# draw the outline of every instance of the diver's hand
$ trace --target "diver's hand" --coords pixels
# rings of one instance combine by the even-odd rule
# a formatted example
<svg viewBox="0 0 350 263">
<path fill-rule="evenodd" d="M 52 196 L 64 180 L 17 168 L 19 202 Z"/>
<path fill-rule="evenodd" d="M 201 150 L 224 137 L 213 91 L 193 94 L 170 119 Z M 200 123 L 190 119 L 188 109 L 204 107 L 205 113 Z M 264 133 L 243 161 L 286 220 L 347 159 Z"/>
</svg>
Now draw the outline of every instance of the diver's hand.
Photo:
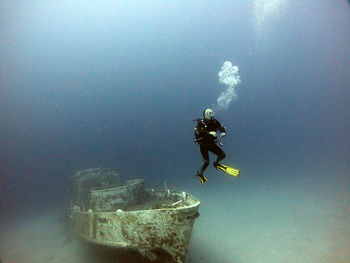
<svg viewBox="0 0 350 263">
<path fill-rule="evenodd" d="M 220 134 L 221 137 L 225 137 L 226 135 L 226 133 L 224 132 Z"/>
<path fill-rule="evenodd" d="M 217 136 L 216 132 L 214 131 L 210 131 L 209 134 L 216 138 Z"/>
</svg>

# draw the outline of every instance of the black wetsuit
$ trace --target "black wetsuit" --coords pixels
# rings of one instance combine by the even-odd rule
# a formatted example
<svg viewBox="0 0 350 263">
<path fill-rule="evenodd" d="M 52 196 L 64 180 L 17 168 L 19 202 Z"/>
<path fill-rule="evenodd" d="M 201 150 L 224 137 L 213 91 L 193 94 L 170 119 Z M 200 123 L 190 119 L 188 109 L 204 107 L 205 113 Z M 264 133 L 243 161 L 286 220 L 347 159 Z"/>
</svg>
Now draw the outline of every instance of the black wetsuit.
<svg viewBox="0 0 350 263">
<path fill-rule="evenodd" d="M 204 170 L 208 167 L 209 163 L 209 151 L 217 155 L 217 159 L 214 163 L 214 166 L 226 156 L 222 149 L 216 144 L 218 139 L 211 135 L 210 136 L 210 132 L 213 131 L 217 132 L 218 130 L 222 133 L 226 133 L 226 129 L 219 121 L 214 118 L 210 120 L 205 119 L 198 119 L 195 128 L 195 142 L 199 144 L 199 148 L 203 159 L 203 163 L 198 173 L 203 175 Z"/>
</svg>

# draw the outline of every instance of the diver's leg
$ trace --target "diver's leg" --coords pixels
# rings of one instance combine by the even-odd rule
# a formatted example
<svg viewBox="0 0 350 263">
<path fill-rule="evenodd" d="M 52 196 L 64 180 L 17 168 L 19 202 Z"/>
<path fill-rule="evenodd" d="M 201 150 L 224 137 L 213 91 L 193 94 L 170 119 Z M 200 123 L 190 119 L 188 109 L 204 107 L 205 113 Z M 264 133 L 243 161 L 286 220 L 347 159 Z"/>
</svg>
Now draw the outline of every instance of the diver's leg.
<svg viewBox="0 0 350 263">
<path fill-rule="evenodd" d="M 215 144 L 210 147 L 210 151 L 217 155 L 217 159 L 216 160 L 213 164 L 213 165 L 215 168 L 220 164 L 218 163 L 226 157 L 226 156 L 222 149 Z"/>
<path fill-rule="evenodd" d="M 209 157 L 208 148 L 206 146 L 200 145 L 199 148 L 203 159 L 203 163 L 200 169 L 198 170 L 196 175 L 200 180 L 201 185 L 203 185 L 207 180 L 208 182 L 208 178 L 203 174 L 204 170 L 208 167 L 209 163 Z"/>
<path fill-rule="evenodd" d="M 199 147 L 203 160 L 202 166 L 201 167 L 198 172 L 199 174 L 203 174 L 203 173 L 208 166 L 209 164 L 209 156 L 208 147 L 204 145 L 199 145 Z"/>
</svg>

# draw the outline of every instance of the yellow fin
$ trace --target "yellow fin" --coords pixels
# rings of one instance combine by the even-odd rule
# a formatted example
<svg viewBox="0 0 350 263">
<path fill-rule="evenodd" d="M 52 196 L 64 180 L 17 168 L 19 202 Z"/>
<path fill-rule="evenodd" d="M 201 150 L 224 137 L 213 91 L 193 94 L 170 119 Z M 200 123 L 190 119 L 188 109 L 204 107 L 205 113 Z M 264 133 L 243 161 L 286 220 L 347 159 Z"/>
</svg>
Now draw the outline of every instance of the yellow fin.
<svg viewBox="0 0 350 263">
<path fill-rule="evenodd" d="M 240 170 L 233 168 L 227 165 L 220 164 L 216 167 L 228 174 L 235 177 L 239 177 L 240 173 Z"/>
</svg>

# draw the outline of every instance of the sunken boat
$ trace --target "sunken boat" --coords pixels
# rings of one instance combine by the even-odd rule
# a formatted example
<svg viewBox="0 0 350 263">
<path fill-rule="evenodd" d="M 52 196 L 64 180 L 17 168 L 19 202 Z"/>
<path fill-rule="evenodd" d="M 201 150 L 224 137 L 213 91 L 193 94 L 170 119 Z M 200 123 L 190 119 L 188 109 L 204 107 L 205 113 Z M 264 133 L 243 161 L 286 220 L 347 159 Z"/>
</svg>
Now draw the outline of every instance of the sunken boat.
<svg viewBox="0 0 350 263">
<path fill-rule="evenodd" d="M 166 189 L 160 191 L 145 189 L 143 179 L 121 181 L 120 175 L 115 170 L 104 168 L 94 168 L 77 172 L 74 176 L 72 196 L 70 211 L 70 223 L 76 234 L 89 242 L 110 247 L 130 249 L 137 251 L 152 261 L 157 261 L 160 254 L 166 253 L 171 262 L 181 263 L 185 262 L 186 253 L 194 223 L 199 214 L 200 201 L 195 198 L 189 193 Z"/>
</svg>

